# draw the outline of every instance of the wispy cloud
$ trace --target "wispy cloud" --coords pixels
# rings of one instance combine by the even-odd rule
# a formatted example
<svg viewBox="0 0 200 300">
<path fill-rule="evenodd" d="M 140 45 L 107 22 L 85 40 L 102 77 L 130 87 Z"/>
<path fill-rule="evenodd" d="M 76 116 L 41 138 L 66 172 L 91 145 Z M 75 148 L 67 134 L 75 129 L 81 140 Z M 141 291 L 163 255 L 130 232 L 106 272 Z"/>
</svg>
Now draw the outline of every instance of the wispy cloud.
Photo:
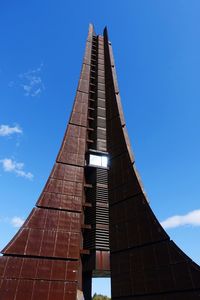
<svg viewBox="0 0 200 300">
<path fill-rule="evenodd" d="M 0 136 L 9 136 L 13 134 L 22 134 L 23 131 L 22 130 L 18 125 L 12 127 L 8 125 L 3 124 L 1 125 L 0 126 Z"/>
<path fill-rule="evenodd" d="M 24 91 L 24 95 L 27 96 L 35 97 L 40 95 L 45 88 L 41 78 L 41 72 L 43 65 L 42 63 L 38 68 L 30 70 L 24 73 L 19 75 L 20 81 L 21 79 L 21 84 L 20 84 Z"/>
<path fill-rule="evenodd" d="M 24 163 L 20 163 L 13 160 L 9 158 L 5 158 L 1 160 L 0 161 L 0 162 L 2 165 L 4 171 L 7 172 L 15 173 L 18 176 L 23 177 L 27 179 L 32 180 L 34 176 L 33 175 L 33 174 L 29 172 L 26 172 L 22 169 L 24 169 Z"/>
<path fill-rule="evenodd" d="M 16 228 L 18 228 L 22 226 L 24 222 L 24 221 L 25 220 L 20 217 L 14 216 L 16 217 L 13 217 L 10 221 L 11 225 Z"/>
<path fill-rule="evenodd" d="M 184 215 L 177 215 L 170 217 L 165 220 L 161 222 L 161 225 L 166 229 L 170 228 L 174 228 L 186 225 L 199 226 L 200 226 L 200 210 L 194 210 Z"/>
<path fill-rule="evenodd" d="M 24 219 L 20 217 L 15 216 L 12 218 L 4 217 L 0 217 L 0 222 L 4 223 L 8 223 L 12 225 L 13 227 L 18 228 L 22 226 L 25 220 Z"/>
</svg>

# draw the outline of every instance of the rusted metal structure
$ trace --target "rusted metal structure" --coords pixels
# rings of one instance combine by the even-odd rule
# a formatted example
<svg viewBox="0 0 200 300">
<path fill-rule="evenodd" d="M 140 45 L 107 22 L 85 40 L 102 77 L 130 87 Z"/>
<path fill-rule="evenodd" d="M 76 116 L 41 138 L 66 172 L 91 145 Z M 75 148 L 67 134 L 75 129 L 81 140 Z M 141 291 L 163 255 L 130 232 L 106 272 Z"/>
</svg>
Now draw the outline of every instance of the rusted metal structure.
<svg viewBox="0 0 200 300">
<path fill-rule="evenodd" d="M 0 259 L 0 299 L 5 300 L 75 300 L 77 296 L 77 291 L 83 291 L 85 300 L 91 300 L 91 277 L 100 277 L 111 276 L 112 299 L 121 300 L 143 299 L 152 300 L 175 300 L 184 299 L 189 300 L 200 299 L 200 268 L 177 247 L 162 228 L 150 208 L 137 173 L 127 133 L 121 105 L 111 44 L 108 39 L 106 28 L 103 36 L 97 35 L 90 24 L 83 64 L 73 108 L 61 148 L 52 171 L 35 207 L 17 234 L 3 250 L 3 255 Z"/>
</svg>

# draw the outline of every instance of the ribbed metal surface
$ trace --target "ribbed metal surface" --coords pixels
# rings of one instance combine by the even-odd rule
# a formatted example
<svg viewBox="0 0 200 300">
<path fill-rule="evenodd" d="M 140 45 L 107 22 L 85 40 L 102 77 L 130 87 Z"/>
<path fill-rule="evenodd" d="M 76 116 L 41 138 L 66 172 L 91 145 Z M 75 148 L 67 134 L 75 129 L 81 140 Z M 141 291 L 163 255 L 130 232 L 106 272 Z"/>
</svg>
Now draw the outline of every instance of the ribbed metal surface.
<svg viewBox="0 0 200 300">
<path fill-rule="evenodd" d="M 90 203 L 92 207 L 86 207 L 84 211 L 84 223 L 91 225 L 91 229 L 84 231 L 83 240 L 84 248 L 90 250 L 90 258 L 85 258 L 83 262 L 83 269 L 92 272 L 93 276 L 108 276 L 110 268 L 109 257 L 109 222 L 108 199 L 108 170 L 103 168 L 86 166 L 85 171 L 85 180 L 88 185 L 85 190 L 86 202 Z M 91 150 L 95 150 L 94 155 L 100 151 L 98 155 L 107 155 L 106 111 L 105 86 L 104 59 L 104 46 L 103 37 L 98 36 L 92 38 L 92 65 L 90 75 L 89 95 L 88 124 L 88 154 Z M 88 286 L 88 282 L 85 278 L 84 284 L 85 288 L 85 295 L 87 294 Z"/>
<path fill-rule="evenodd" d="M 109 250 L 109 228 L 104 229 L 100 228 L 97 228 L 96 231 L 96 246 L 95 244 L 96 249 L 101 250 Z"/>
<path fill-rule="evenodd" d="M 102 187 L 98 186 L 100 187 L 97 187 L 96 200 L 97 202 L 108 203 L 108 192 L 107 188 Z"/>
<path fill-rule="evenodd" d="M 87 201 L 91 203 L 93 207 L 88 207 L 85 211 L 85 223 L 92 225 L 92 229 L 84 235 L 84 246 L 90 249 L 96 249 L 109 250 L 109 219 L 108 196 L 108 170 L 101 168 L 90 168 L 90 179 L 93 187 L 88 188 L 86 192 L 86 197 Z M 104 225 L 104 227 L 99 228 L 98 225 Z"/>
<path fill-rule="evenodd" d="M 96 177 L 97 177 L 97 181 L 99 184 L 103 183 L 101 184 L 107 185 L 108 183 L 108 171 L 104 169 L 97 168 Z"/>
</svg>

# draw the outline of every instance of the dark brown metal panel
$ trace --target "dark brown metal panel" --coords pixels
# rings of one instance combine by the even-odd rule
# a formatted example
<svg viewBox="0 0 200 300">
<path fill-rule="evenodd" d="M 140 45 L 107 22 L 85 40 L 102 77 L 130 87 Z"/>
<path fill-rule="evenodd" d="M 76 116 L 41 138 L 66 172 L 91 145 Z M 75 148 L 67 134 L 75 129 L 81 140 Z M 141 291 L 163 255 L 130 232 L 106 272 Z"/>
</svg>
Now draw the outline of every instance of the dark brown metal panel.
<svg viewBox="0 0 200 300">
<path fill-rule="evenodd" d="M 156 248 L 160 244 L 156 244 L 149 247 L 137 248 L 117 254 L 113 254 L 111 262 L 112 277 L 114 282 L 113 289 L 113 297 L 125 297 L 133 293 L 134 296 L 141 295 L 161 294 L 168 293 L 177 292 L 185 290 L 194 290 L 195 288 L 190 276 L 190 264 L 186 262 L 170 265 L 166 259 L 166 262 L 162 261 L 162 265 L 157 261 Z M 114 264 L 118 265 L 114 269 Z M 199 288 L 197 285 L 195 289 Z"/>
<path fill-rule="evenodd" d="M 49 260 L 45 259 L 41 259 L 38 261 L 37 270 L 37 275 L 36 275 L 38 279 L 49 280 L 51 279 L 52 264 L 53 262 Z M 52 279 L 54 279 L 53 277 Z M 62 271 L 61 272 L 62 274 Z"/>
<path fill-rule="evenodd" d="M 89 83 L 90 75 L 90 65 L 88 64 L 83 64 L 82 67 L 81 76 L 79 77 L 83 80 L 87 80 Z M 89 86 L 88 87 L 89 89 Z"/>
<path fill-rule="evenodd" d="M 38 278 L 38 268 L 39 260 L 34 258 L 30 258 L 14 257 L 8 257 L 9 260 L 11 264 L 15 264 L 15 260 L 23 261 L 22 262 L 22 266 L 20 274 L 20 276 L 18 277 L 15 278 L 31 279 L 35 279 Z M 10 277 L 4 276 L 8 278 Z M 39 279 L 41 279 L 40 277 Z"/>
<path fill-rule="evenodd" d="M 6 265 L 3 276 L 1 277 L 10 278 L 18 278 L 21 272 L 23 261 L 22 259 L 14 258 L 5 257 L 6 263 Z"/>
<path fill-rule="evenodd" d="M 71 124 L 87 127 L 87 121 L 88 103 L 88 94 L 77 91 L 73 109 L 71 114 L 70 121 Z"/>
<path fill-rule="evenodd" d="M 76 300 L 77 290 L 77 284 L 68 282 L 65 282 L 64 287 L 64 296 L 63 300 Z"/>
<path fill-rule="evenodd" d="M 26 255 L 39 256 L 40 254 L 40 250 L 42 245 L 44 234 L 45 236 L 45 232 L 44 230 L 32 229 L 22 229 L 28 231 L 28 239 L 26 243 L 26 245 L 22 254 Z M 16 253 L 14 252 L 15 246 L 16 243 L 17 245 L 17 239 L 16 237 L 16 242 L 12 244 L 12 246 L 7 250 L 3 253 L 9 254 L 9 250 L 10 252 L 11 253 Z M 49 253 L 47 249 L 46 256 L 49 256 Z"/>
<path fill-rule="evenodd" d="M 101 274 L 105 274 L 106 270 L 110 273 L 110 253 L 109 251 L 105 251 L 97 250 L 96 253 L 96 274 L 99 276 L 104 276 Z"/>
<path fill-rule="evenodd" d="M 82 199 L 83 198 L 72 195 L 67 195 L 59 194 L 55 193 L 43 192 L 38 201 L 37 205 L 40 206 L 48 208 L 54 208 L 68 210 L 76 211 L 81 212 L 82 208 Z"/>
<path fill-rule="evenodd" d="M 5 257 L 1 257 L 0 262 L 0 277 L 1 279 L 4 275 L 7 262 L 7 258 Z"/>
<path fill-rule="evenodd" d="M 78 259 L 80 255 L 80 234 L 76 233 L 67 233 L 60 231 L 57 233 L 56 240 L 54 255 L 56 257 L 61 257 L 65 258 Z"/>
<path fill-rule="evenodd" d="M 65 181 L 56 179 L 52 179 L 50 178 L 47 183 L 44 191 L 50 193 L 55 193 L 65 195 L 73 195 L 78 197 L 82 197 L 83 189 L 83 183 L 76 182 L 70 181 Z"/>
<path fill-rule="evenodd" d="M 84 172 L 83 168 L 75 166 L 70 165 L 60 164 L 56 163 L 50 176 L 51 178 L 56 179 L 64 180 L 69 181 L 79 182 L 83 182 L 83 178 Z"/>
<path fill-rule="evenodd" d="M 61 282 L 51 282 L 49 295 L 48 300 L 58 300 L 63 299 L 64 295 L 64 284 Z"/>
<path fill-rule="evenodd" d="M 34 279 L 51 280 L 66 280 L 77 281 L 77 270 L 78 266 L 77 262 L 56 261 L 44 259 L 26 258 L 3 257 L 2 261 L 7 262 L 3 277 L 10 281 L 13 279 L 21 278 L 22 279 L 29 279 L 29 282 Z M 18 294 L 18 297 L 24 294 L 27 292 L 25 287 L 28 281 L 23 281 L 22 286 L 19 286 L 18 289 L 21 292 Z M 4 292 L 0 290 L 0 295 Z M 4 290 L 4 285 L 1 289 Z M 28 298 L 20 298 L 23 299 L 30 299 Z M 0 299 L 5 299 L 3 298 L 0 297 Z M 7 299 L 12 299 L 11 297 Z"/>
<path fill-rule="evenodd" d="M 57 237 L 56 231 L 52 230 L 48 230 L 50 231 L 46 231 L 44 236 L 43 237 L 42 242 L 42 246 L 40 251 L 40 255 L 42 256 L 46 256 L 53 257 L 55 255 L 55 251 L 56 235 Z"/>
<path fill-rule="evenodd" d="M 15 239 L 15 236 L 1 252 L 3 253 L 8 250 L 9 252 L 9 249 L 13 249 L 15 251 L 11 254 L 19 254 L 24 253 L 24 250 L 27 242 L 28 236 L 28 232 L 29 234 L 28 230 L 25 230 L 21 229 L 17 234 L 17 240 L 18 240 L 14 247 L 12 247 L 12 245 Z"/>
<path fill-rule="evenodd" d="M 200 299 L 199 292 L 197 291 L 186 291 L 182 292 L 180 291 L 178 292 L 166 294 L 160 293 L 159 295 L 139 296 L 141 295 L 137 296 L 137 295 L 133 297 L 132 296 L 126 297 L 118 297 L 114 299 L 121 300 L 147 300 L 145 299 L 152 300 L 198 300 Z"/>
<path fill-rule="evenodd" d="M 84 166 L 85 162 L 86 132 L 86 128 L 69 124 L 66 133 L 60 152 L 57 158 L 57 162 L 72 164 L 80 166 Z"/>
<path fill-rule="evenodd" d="M 50 286 L 50 282 L 48 281 L 36 281 L 34 282 L 33 295 L 33 299 L 43 299 L 47 298 L 48 300 L 48 296 L 47 296 L 49 293 Z"/>
<path fill-rule="evenodd" d="M 52 300 L 61 300 L 59 299 L 68 300 L 76 300 L 76 295 L 77 283 L 68 282 L 37 280 L 20 280 L 14 279 L 10 280 L 5 278 L 2 282 L 0 289 L 0 299 L 5 300 L 23 300 L 21 299 L 28 300 L 28 299 L 35 300 L 41 299 Z"/>
<path fill-rule="evenodd" d="M 14 300 L 16 295 L 16 292 L 18 284 L 18 280 L 14 279 L 12 280 L 8 280 L 6 279 L 1 281 L 0 292 L 0 299 L 5 300 Z M 25 297 L 24 299 L 26 299 Z"/>
<path fill-rule="evenodd" d="M 63 231 L 59 230 L 56 231 L 52 230 L 26 229 L 22 229 L 19 233 L 19 235 L 15 242 L 12 243 L 8 246 L 2 251 L 5 254 L 17 254 L 31 256 L 41 256 L 62 258 L 79 259 L 80 243 L 80 233 Z M 25 244 L 20 249 L 16 246 L 23 235 L 24 231 L 28 233 L 28 239 L 23 243 Z"/>
<path fill-rule="evenodd" d="M 88 79 L 80 79 L 78 87 L 78 91 L 85 93 L 88 93 L 89 87 L 89 83 Z"/>
<path fill-rule="evenodd" d="M 119 92 L 118 84 L 117 80 L 116 71 L 114 59 L 111 43 L 109 41 L 108 43 L 109 53 L 110 59 L 110 63 L 112 75 L 114 90 L 114 91 L 117 95 Z M 121 108 L 121 113 L 123 113 L 122 109 Z"/>
<path fill-rule="evenodd" d="M 109 171 L 109 178 L 110 190 L 112 194 L 112 196 L 110 199 L 110 203 L 113 204 L 124 200 L 138 194 L 142 192 L 140 185 L 136 176 L 133 168 L 129 160 L 128 154 L 125 151 L 125 153 L 111 160 L 111 167 Z"/>
<path fill-rule="evenodd" d="M 84 185 L 84 173 L 88 118 L 88 108 L 89 88 L 91 64 L 91 50 L 94 31 L 93 26 L 90 25 L 79 83 L 69 123 L 55 164 L 43 191 L 37 203 L 37 208 L 33 210 L 19 231 L 7 246 L 3 249 L 4 257 L 0 257 L 0 279 L 1 277 L 0 299 L 13 300 L 59 299 L 66 300 L 76 300 L 77 285 L 81 289 L 81 281 L 77 284 L 80 265 L 80 250 L 82 247 L 82 206 L 85 202 Z"/>
<path fill-rule="evenodd" d="M 199 289 L 200 289 L 200 285 L 199 274 L 199 266 L 197 266 L 194 262 L 191 266 L 190 264 L 190 273 L 192 278 L 193 286 Z"/>
<path fill-rule="evenodd" d="M 111 269 L 112 295 L 112 299 L 193 299 L 200 298 L 199 286 L 200 278 L 200 268 L 191 261 L 170 239 L 155 217 L 148 203 L 139 177 L 134 164 L 134 160 L 124 121 L 118 87 L 111 44 L 108 40 L 106 31 L 105 34 L 106 97 L 107 101 L 107 135 L 108 149 L 111 159 L 110 164 L 109 177 L 110 231 Z"/>
<path fill-rule="evenodd" d="M 3 251 L 4 254 L 9 254 L 16 253 L 27 255 L 41 255 L 41 251 L 43 256 L 53 256 L 54 252 L 55 244 L 61 242 L 58 237 L 61 233 L 64 234 L 65 245 L 67 242 L 69 233 L 78 233 L 74 236 L 80 236 L 81 217 L 80 213 L 71 212 L 54 210 L 50 210 L 38 208 L 35 208 L 30 215 L 24 224 L 21 229 L 16 235 L 12 241 Z M 23 238 L 26 231 L 28 232 L 26 236 L 26 241 L 24 241 L 23 246 L 20 250 L 18 248 L 19 240 L 21 244 L 21 241 Z M 79 249 L 79 238 L 77 241 L 76 248 Z M 65 249 L 66 253 L 68 251 Z M 68 245 L 65 246 L 68 247 Z"/>
<path fill-rule="evenodd" d="M 109 120 L 107 120 L 107 126 L 108 138 L 107 136 L 108 142 L 108 151 L 111 155 L 111 157 L 114 157 L 119 155 L 125 152 L 127 152 L 127 148 L 128 150 L 129 158 L 132 163 L 134 162 L 134 156 L 131 149 L 130 142 L 129 142 L 127 130 L 125 126 L 122 126 L 119 116 L 117 116 Z"/>
<path fill-rule="evenodd" d="M 16 298 L 13 298 L 17 300 L 26 299 L 32 299 L 33 294 L 34 282 L 31 280 L 20 280 L 22 281 L 18 281 L 18 284 L 16 294 Z"/>
<path fill-rule="evenodd" d="M 83 64 L 85 64 L 90 65 L 91 59 L 91 38 L 92 37 L 88 38 L 87 43 L 86 41 L 85 55 L 83 60 Z"/>
<path fill-rule="evenodd" d="M 10 279 L 14 278 L 16 279 L 20 278 L 32 280 L 31 279 L 51 280 L 70 281 L 78 281 L 78 274 L 77 270 L 79 265 L 80 264 L 76 261 L 56 260 L 43 258 L 43 259 L 15 257 L 3 257 L 2 261 L 6 262 L 6 266 L 4 270 L 4 274 L 1 275 L 0 278 L 5 278 Z"/>
<path fill-rule="evenodd" d="M 108 276 L 111 268 L 112 290 L 112 298 L 117 300 L 148 299 L 176 300 L 183 299 L 200 299 L 200 268 L 185 255 L 169 238 L 154 215 L 148 203 L 138 174 L 136 170 L 123 114 L 119 92 L 111 44 L 108 40 L 106 29 L 103 36 L 96 36 L 92 25 L 90 25 L 79 83 L 69 123 L 55 164 L 37 204 L 19 231 L 3 251 L 4 256 L 0 258 L 0 299 L 13 300 L 39 299 L 56 300 L 75 300 L 77 288 L 83 289 L 86 299 L 90 299 L 91 289 L 91 276 Z M 86 162 L 90 152 L 99 155 L 107 155 L 107 150 L 109 154 L 109 168 L 103 168 L 87 166 Z M 81 277 L 83 273 L 83 286 Z"/>
<path fill-rule="evenodd" d="M 62 279 L 66 278 L 66 266 L 67 268 L 66 262 L 61 261 L 57 260 L 56 259 L 53 263 L 52 270 L 51 269 L 52 278 L 55 280 L 64 280 Z"/>
</svg>

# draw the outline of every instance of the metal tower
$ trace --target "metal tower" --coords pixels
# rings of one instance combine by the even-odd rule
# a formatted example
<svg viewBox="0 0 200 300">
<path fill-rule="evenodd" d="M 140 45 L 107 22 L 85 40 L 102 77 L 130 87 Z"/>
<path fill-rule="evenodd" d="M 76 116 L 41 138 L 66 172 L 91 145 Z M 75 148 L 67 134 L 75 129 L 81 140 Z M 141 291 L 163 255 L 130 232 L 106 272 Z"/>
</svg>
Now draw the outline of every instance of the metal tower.
<svg viewBox="0 0 200 300">
<path fill-rule="evenodd" d="M 107 31 L 105 28 L 103 36 L 95 34 L 93 26 L 90 25 L 81 73 L 73 108 L 62 144 L 52 171 L 34 209 L 13 239 L 2 251 L 3 255 L 0 259 L 0 300 L 76 300 L 78 294 L 84 293 L 85 300 L 91 300 L 91 277 L 100 277 L 111 276 L 112 299 L 119 300 L 130 300 L 134 299 L 143 300 L 190 300 L 200 299 L 200 268 L 178 248 L 163 229 L 154 215 L 148 203 L 136 170 L 134 157 L 131 151 L 121 104 L 111 44 L 108 39 Z"/>
</svg>

